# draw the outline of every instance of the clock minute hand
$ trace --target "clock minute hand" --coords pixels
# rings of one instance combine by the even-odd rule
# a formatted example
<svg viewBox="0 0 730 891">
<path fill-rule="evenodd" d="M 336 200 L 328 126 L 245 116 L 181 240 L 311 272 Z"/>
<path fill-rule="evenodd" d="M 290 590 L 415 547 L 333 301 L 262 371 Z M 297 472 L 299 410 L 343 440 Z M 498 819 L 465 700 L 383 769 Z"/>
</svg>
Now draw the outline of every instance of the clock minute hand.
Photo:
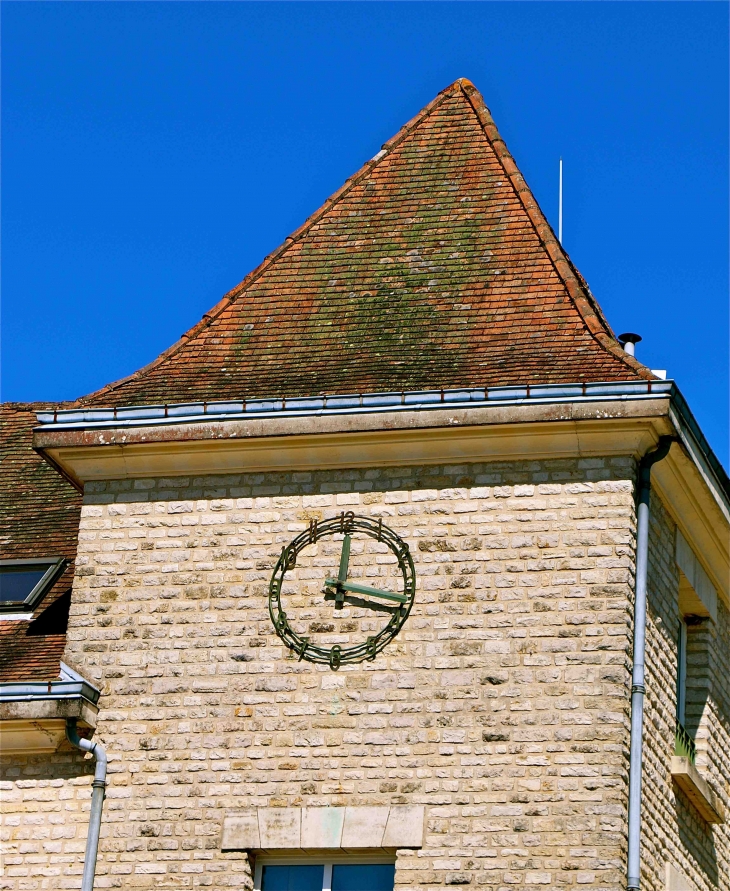
<svg viewBox="0 0 730 891">
<path fill-rule="evenodd" d="M 401 594 L 384 591 L 365 585 L 352 582 L 344 582 L 337 579 L 327 578 L 324 583 L 329 586 L 339 587 L 346 591 L 378 597 L 400 603 L 406 603 L 409 599 Z"/>
</svg>

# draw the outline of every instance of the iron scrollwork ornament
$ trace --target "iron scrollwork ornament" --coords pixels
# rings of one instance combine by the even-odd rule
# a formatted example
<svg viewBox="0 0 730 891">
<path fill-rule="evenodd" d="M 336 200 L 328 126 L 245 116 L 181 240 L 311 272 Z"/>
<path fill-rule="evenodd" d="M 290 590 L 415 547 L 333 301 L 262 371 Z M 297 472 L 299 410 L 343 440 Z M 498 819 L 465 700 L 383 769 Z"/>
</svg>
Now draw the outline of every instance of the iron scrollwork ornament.
<svg viewBox="0 0 730 891">
<path fill-rule="evenodd" d="M 400 631 L 412 608 L 415 594 L 415 568 L 408 544 L 380 520 L 355 515 L 351 512 L 346 512 L 326 521 L 311 520 L 309 527 L 283 548 L 273 572 L 269 587 L 268 603 L 270 616 L 277 634 L 288 648 L 298 654 L 300 660 L 329 665 L 332 670 L 337 670 L 340 666 L 374 659 Z M 335 611 L 342 609 L 346 603 L 362 606 L 377 604 L 381 612 L 383 602 L 387 604 L 390 619 L 378 633 L 369 635 L 363 642 L 348 646 L 336 644 L 330 647 L 315 645 L 309 636 L 300 635 L 292 628 L 282 605 L 282 590 L 286 574 L 297 566 L 299 554 L 306 548 L 322 539 L 340 534 L 343 536 L 338 577 L 324 578 L 324 599 L 333 602 Z M 403 592 L 376 588 L 348 579 L 351 538 L 355 534 L 360 534 L 384 543 L 396 558 L 403 585 Z"/>
</svg>

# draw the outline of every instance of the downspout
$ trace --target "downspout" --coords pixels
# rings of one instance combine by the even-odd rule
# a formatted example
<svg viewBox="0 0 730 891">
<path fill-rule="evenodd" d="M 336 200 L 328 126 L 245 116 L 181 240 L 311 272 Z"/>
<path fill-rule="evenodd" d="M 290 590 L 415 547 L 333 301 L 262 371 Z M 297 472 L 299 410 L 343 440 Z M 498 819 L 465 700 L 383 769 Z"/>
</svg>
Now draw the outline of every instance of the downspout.
<svg viewBox="0 0 730 891">
<path fill-rule="evenodd" d="M 95 760 L 95 772 L 92 787 L 92 794 L 89 824 L 84 862 L 84 866 L 81 891 L 93 891 L 99 838 L 101 825 L 103 803 L 105 795 L 107 763 L 107 757 L 105 751 L 99 743 L 79 737 L 76 724 L 77 718 L 68 718 L 66 724 L 66 736 L 70 743 L 81 750 L 92 754 Z"/>
<path fill-rule="evenodd" d="M 628 852 L 627 891 L 638 891 L 640 884 L 641 797 L 643 748 L 643 715 L 645 687 L 645 642 L 647 598 L 648 543 L 650 511 L 651 471 L 652 466 L 666 457 L 672 443 L 677 440 L 672 436 L 661 436 L 656 448 L 643 456 L 639 462 L 637 492 L 637 541 L 631 700 L 630 756 L 628 823 Z"/>
</svg>

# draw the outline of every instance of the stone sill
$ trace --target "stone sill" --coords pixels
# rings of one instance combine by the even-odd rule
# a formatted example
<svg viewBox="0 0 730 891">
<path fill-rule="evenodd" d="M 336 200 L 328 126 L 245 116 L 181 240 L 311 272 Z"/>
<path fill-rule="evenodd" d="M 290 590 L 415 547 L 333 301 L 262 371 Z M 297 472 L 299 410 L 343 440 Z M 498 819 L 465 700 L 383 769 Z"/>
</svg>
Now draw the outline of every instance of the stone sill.
<svg viewBox="0 0 730 891">
<path fill-rule="evenodd" d="M 224 817 L 221 850 L 230 850 L 273 853 L 356 851 L 367 850 L 395 851 L 400 848 L 421 848 L 423 843 L 424 806 L 393 806 L 349 807 L 260 808 L 237 811 Z"/>
<path fill-rule="evenodd" d="M 706 822 L 719 824 L 725 822 L 723 805 L 696 768 L 686 756 L 672 756 L 670 772 L 673 780 L 682 790 Z"/>
</svg>

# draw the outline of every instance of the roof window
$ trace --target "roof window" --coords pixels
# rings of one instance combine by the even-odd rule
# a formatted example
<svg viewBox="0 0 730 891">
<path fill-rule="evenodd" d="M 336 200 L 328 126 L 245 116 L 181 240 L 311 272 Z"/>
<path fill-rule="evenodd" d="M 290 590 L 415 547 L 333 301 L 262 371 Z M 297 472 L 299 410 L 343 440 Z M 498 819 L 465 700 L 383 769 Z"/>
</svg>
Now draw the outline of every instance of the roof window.
<svg viewBox="0 0 730 891">
<path fill-rule="evenodd" d="M 0 560 L 0 611 L 25 611 L 32 610 L 62 572 L 67 562 L 64 558 L 52 557 L 50 558 L 18 560 Z"/>
</svg>

